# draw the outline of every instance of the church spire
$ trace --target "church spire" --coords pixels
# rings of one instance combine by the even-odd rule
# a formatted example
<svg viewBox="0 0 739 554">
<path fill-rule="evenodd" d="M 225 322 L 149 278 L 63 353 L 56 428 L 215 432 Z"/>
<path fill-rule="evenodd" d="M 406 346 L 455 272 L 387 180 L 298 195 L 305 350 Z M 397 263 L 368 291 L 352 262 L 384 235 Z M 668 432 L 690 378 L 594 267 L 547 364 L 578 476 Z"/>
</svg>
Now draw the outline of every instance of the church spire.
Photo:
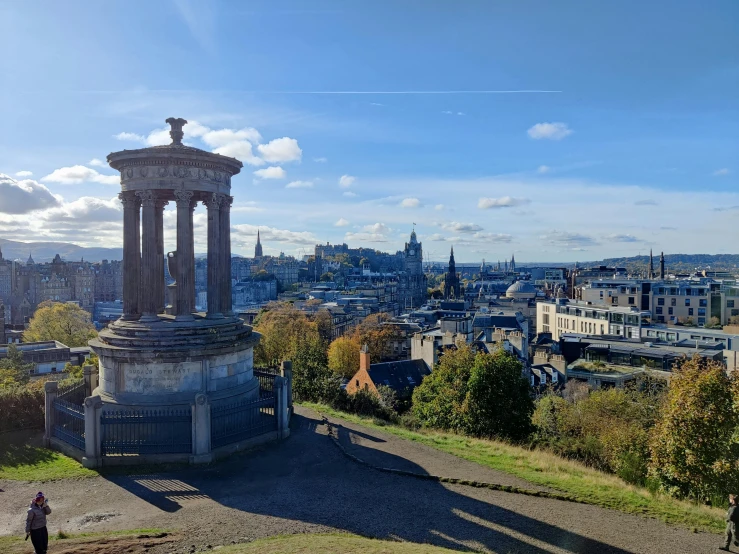
<svg viewBox="0 0 739 554">
<path fill-rule="evenodd" d="M 262 247 L 260 240 L 260 232 L 258 228 L 257 241 L 257 242 L 255 246 L 255 258 L 260 258 L 263 256 L 263 252 Z"/>
<path fill-rule="evenodd" d="M 663 279 L 665 278 L 665 263 L 664 252 L 661 252 L 660 259 L 660 278 Z"/>
<path fill-rule="evenodd" d="M 649 279 L 653 279 L 655 275 L 654 273 L 653 256 L 652 250 L 650 247 L 649 264 L 649 268 L 648 277 Z"/>
</svg>

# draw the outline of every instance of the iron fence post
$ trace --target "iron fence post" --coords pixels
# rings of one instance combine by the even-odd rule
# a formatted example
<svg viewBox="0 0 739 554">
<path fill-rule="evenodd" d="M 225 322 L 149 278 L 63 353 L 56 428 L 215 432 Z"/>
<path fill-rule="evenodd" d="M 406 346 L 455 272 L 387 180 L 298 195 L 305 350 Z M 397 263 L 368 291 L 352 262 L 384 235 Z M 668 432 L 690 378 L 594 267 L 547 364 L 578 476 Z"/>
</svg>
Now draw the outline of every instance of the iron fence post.
<svg viewBox="0 0 739 554">
<path fill-rule="evenodd" d="M 195 464 L 202 463 L 208 463 L 212 461 L 211 446 L 211 405 L 208 397 L 204 394 L 197 394 L 192 405 L 192 424 L 193 434 L 191 463 Z"/>
<path fill-rule="evenodd" d="M 287 404 L 289 412 L 289 417 L 291 417 L 293 413 L 293 408 L 292 385 L 293 381 L 292 362 L 288 360 L 286 360 L 281 363 L 281 370 L 280 372 L 283 378 L 285 379 L 287 388 Z"/>
<path fill-rule="evenodd" d="M 86 398 L 84 402 L 85 428 L 85 455 L 82 459 L 83 466 L 90 468 L 99 467 L 101 459 L 101 445 L 100 418 L 103 404 L 100 396 L 92 396 Z"/>
<path fill-rule="evenodd" d="M 54 402 L 58 395 L 58 381 L 48 381 L 44 384 L 45 400 L 45 430 L 43 439 L 44 445 L 46 448 L 50 447 L 50 442 L 53 435 L 54 417 L 55 413 L 54 406 Z"/>
<path fill-rule="evenodd" d="M 282 376 L 276 376 L 274 382 L 274 395 L 275 405 L 274 409 L 277 420 L 277 424 L 278 438 L 286 438 L 289 434 L 289 412 L 286 381 Z"/>
</svg>

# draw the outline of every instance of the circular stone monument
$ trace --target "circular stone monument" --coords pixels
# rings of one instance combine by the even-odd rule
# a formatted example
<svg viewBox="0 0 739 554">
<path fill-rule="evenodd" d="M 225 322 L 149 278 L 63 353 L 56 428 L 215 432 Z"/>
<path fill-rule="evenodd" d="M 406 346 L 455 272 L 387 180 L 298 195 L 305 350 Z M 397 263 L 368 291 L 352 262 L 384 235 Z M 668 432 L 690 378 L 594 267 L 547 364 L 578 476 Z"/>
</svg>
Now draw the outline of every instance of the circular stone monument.
<svg viewBox="0 0 739 554">
<path fill-rule="evenodd" d="M 259 397 L 259 383 L 253 372 L 253 350 L 260 336 L 233 314 L 231 300 L 230 193 L 232 176 L 240 172 L 242 164 L 239 160 L 187 146 L 182 144 L 184 119 L 170 118 L 172 144 L 111 153 L 107 158 L 109 165 L 121 173 L 124 228 L 123 253 L 123 315 L 89 343 L 99 358 L 99 387 L 92 393 L 101 397 L 104 412 L 145 408 L 182 408 L 219 401 L 248 401 Z M 207 206 L 207 312 L 195 313 L 195 275 L 193 211 L 199 201 Z M 177 250 L 166 255 L 170 273 L 176 280 L 165 295 L 163 231 L 163 209 L 170 202 L 175 202 L 177 210 Z"/>
</svg>

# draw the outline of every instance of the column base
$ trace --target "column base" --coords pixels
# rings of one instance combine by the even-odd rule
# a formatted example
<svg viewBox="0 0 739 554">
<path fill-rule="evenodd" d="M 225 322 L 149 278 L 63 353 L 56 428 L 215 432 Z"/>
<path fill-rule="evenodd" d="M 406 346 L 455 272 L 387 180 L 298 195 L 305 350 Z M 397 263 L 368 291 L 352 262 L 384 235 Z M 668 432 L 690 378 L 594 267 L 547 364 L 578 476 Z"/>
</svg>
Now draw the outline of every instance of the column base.
<svg viewBox="0 0 739 554">
<path fill-rule="evenodd" d="M 191 314 L 180 314 L 175 316 L 175 321 L 192 321 L 196 318 Z"/>
<path fill-rule="evenodd" d="M 140 319 L 140 314 L 123 314 L 120 318 L 121 320 L 128 321 L 136 321 Z"/>
<path fill-rule="evenodd" d="M 155 322 L 159 320 L 159 316 L 152 314 L 144 314 L 140 317 L 139 321 L 142 322 Z"/>
<path fill-rule="evenodd" d="M 214 312 L 216 313 L 207 313 L 206 315 L 206 319 L 220 319 L 224 318 L 224 315 L 223 314 L 219 312 Z"/>
</svg>

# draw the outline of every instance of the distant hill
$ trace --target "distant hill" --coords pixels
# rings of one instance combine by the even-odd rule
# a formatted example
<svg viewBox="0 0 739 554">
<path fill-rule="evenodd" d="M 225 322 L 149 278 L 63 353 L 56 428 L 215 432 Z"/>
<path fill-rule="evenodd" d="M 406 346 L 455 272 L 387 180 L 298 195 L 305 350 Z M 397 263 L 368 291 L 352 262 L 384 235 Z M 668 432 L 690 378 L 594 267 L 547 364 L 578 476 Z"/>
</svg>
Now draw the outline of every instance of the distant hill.
<svg viewBox="0 0 739 554">
<path fill-rule="evenodd" d="M 739 266 L 739 254 L 719 254 L 715 255 L 703 254 L 665 254 L 665 264 L 668 271 L 688 272 L 702 269 L 721 270 L 736 270 Z M 581 267 L 596 266 L 601 265 L 623 267 L 630 269 L 637 269 L 646 268 L 649 263 L 649 255 L 615 258 L 607 258 L 600 261 L 581 262 L 577 265 Z M 654 270 L 659 271 L 659 253 L 654 254 Z"/>
<path fill-rule="evenodd" d="M 25 242 L 9 240 L 0 238 L 0 246 L 4 258 L 10 260 L 19 259 L 25 262 L 31 254 L 35 262 L 40 263 L 52 261 L 55 255 L 59 254 L 62 259 L 68 261 L 78 261 L 82 259 L 92 262 L 98 262 L 104 259 L 111 260 L 122 260 L 122 248 L 83 247 L 75 244 L 63 242 Z"/>
</svg>

